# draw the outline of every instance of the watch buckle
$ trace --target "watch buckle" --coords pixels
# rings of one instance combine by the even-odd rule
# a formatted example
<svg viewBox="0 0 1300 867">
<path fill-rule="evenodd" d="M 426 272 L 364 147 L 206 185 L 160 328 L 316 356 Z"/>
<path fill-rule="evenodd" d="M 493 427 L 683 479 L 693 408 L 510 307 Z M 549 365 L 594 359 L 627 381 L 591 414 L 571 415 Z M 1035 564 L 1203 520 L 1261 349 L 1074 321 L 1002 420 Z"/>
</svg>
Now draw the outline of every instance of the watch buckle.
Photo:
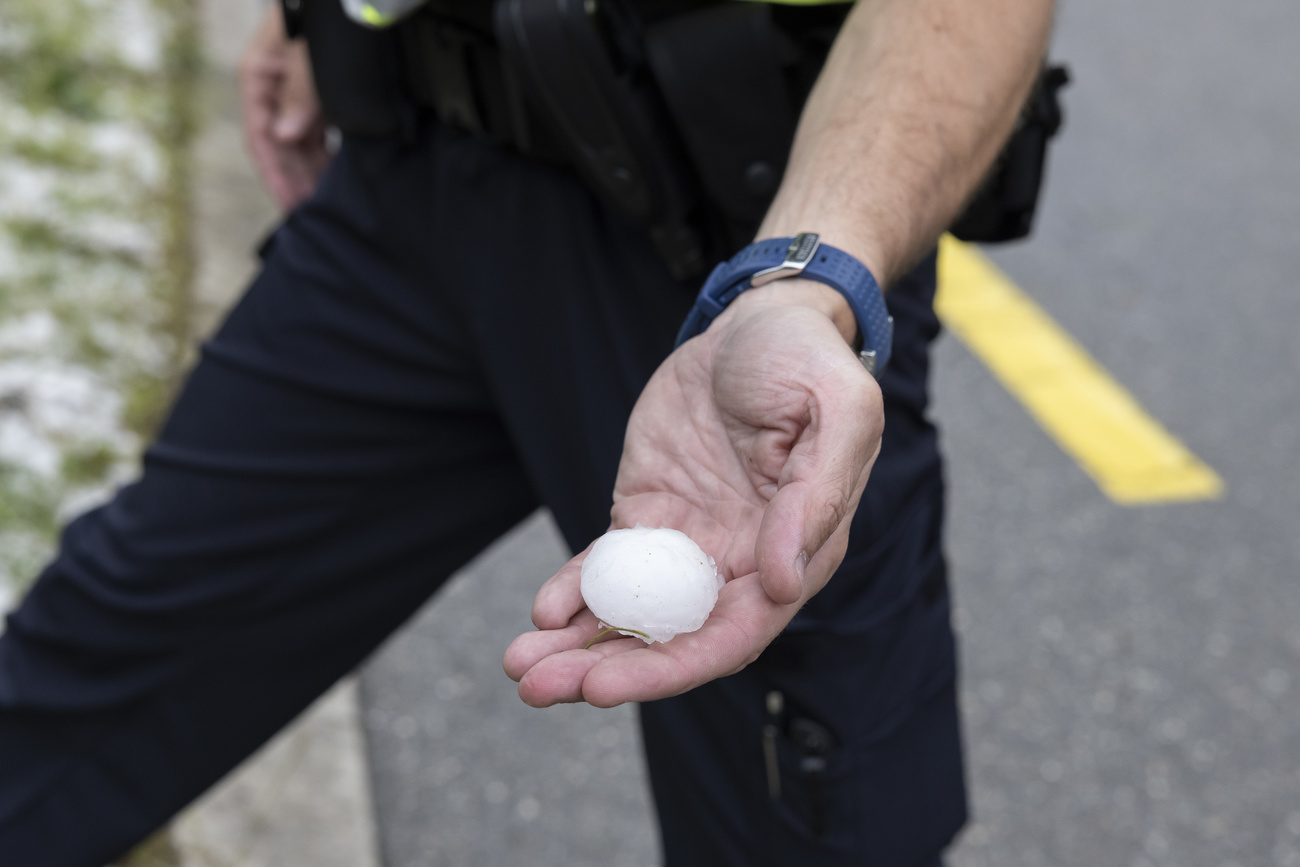
<svg viewBox="0 0 1300 867">
<path fill-rule="evenodd" d="M 876 350 L 864 348 L 858 354 L 859 359 L 865 368 L 873 377 L 877 377 L 877 367 L 878 355 Z M 887 317 L 891 335 L 894 322 L 894 316 Z"/>
<path fill-rule="evenodd" d="M 782 263 L 772 267 L 755 272 L 750 278 L 750 287 L 757 287 L 783 278 L 799 276 L 812 260 L 820 244 L 819 234 L 813 233 L 799 233 L 792 238 Z"/>
</svg>

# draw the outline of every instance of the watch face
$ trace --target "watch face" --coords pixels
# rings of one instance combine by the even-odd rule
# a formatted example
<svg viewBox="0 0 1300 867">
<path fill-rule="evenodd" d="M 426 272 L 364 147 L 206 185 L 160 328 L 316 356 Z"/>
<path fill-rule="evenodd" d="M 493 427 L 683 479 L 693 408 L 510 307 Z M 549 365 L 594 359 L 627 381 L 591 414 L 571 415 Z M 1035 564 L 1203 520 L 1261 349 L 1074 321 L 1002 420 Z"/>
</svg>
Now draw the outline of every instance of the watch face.
<svg viewBox="0 0 1300 867">
<path fill-rule="evenodd" d="M 814 233 L 800 233 L 793 238 L 785 256 L 785 263 L 804 265 L 811 259 L 819 244 L 819 235 Z"/>
</svg>

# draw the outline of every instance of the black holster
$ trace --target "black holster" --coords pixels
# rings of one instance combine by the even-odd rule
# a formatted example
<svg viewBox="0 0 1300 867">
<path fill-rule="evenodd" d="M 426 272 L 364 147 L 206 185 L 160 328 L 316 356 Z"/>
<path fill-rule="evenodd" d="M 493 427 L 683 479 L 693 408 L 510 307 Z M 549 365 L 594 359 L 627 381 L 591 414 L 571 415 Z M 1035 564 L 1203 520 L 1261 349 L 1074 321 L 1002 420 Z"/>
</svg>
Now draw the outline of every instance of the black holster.
<svg viewBox="0 0 1300 867">
<path fill-rule="evenodd" d="M 576 170 L 609 205 L 648 232 L 659 253 L 674 275 L 684 279 L 703 272 L 710 264 L 698 217 L 699 186 L 643 62 L 637 20 L 613 0 L 532 0 L 496 0 L 494 32 L 506 62 L 507 75 L 520 82 L 529 101 L 536 106 Z"/>
</svg>

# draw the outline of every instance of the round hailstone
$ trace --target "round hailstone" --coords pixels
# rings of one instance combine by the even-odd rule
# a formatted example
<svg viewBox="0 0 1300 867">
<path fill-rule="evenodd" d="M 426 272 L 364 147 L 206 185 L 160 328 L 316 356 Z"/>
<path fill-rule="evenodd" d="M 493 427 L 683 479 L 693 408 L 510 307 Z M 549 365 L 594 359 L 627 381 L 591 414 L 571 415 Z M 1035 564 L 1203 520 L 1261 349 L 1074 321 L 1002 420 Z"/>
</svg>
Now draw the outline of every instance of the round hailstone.
<svg viewBox="0 0 1300 867">
<path fill-rule="evenodd" d="M 665 642 L 680 633 L 693 632 L 702 626 L 715 604 L 723 581 L 712 559 L 684 533 L 670 528 L 637 527 L 610 531 L 597 540 L 581 566 L 581 593 L 588 607 L 602 623 L 627 635 L 637 635 L 647 642 Z"/>
</svg>

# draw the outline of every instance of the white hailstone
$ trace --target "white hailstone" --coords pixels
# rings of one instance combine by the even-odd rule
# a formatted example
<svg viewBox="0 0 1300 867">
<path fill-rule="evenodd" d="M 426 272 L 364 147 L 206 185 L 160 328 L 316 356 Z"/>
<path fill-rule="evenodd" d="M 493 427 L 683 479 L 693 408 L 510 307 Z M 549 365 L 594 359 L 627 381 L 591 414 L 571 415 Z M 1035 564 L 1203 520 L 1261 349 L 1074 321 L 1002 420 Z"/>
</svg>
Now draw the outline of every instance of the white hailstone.
<svg viewBox="0 0 1300 867">
<path fill-rule="evenodd" d="M 609 531 L 596 541 L 581 566 L 581 593 L 588 607 L 602 623 L 626 635 L 637 635 L 647 643 L 667 641 L 679 633 L 693 632 L 702 626 L 715 604 L 723 581 L 712 558 L 684 533 L 670 528 L 649 528 L 638 524 L 635 528 Z"/>
</svg>

